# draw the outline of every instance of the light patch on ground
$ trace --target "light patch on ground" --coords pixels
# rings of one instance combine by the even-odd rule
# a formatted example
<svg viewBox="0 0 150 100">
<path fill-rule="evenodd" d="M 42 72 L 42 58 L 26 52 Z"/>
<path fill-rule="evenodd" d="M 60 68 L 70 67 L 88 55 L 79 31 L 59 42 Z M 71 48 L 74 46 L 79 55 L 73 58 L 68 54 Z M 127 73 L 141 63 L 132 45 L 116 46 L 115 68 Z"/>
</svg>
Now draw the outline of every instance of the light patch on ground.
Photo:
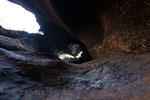
<svg viewBox="0 0 150 100">
<path fill-rule="evenodd" d="M 0 0 L 0 24 L 3 28 L 11 30 L 25 31 L 31 33 L 38 33 L 38 31 L 40 27 L 38 23 L 36 21 L 35 15 L 28 11 L 24 9 L 24 8 L 19 5 L 12 3 L 7 0 Z"/>
<path fill-rule="evenodd" d="M 69 54 L 61 54 L 60 56 L 59 54 L 59 58 L 62 60 L 65 60 L 67 58 L 73 58 L 75 57 Z"/>
<path fill-rule="evenodd" d="M 82 55 L 83 52 L 81 52 L 83 51 L 79 52 L 77 56 L 74 56 L 78 59 L 83 56 Z"/>
<path fill-rule="evenodd" d="M 78 58 L 82 57 L 82 55 L 83 51 L 82 51 L 80 52 L 79 52 L 77 56 L 71 56 L 73 55 L 63 53 L 59 55 L 59 57 L 61 60 L 65 60 L 67 58 L 76 59 L 80 59 Z"/>
</svg>

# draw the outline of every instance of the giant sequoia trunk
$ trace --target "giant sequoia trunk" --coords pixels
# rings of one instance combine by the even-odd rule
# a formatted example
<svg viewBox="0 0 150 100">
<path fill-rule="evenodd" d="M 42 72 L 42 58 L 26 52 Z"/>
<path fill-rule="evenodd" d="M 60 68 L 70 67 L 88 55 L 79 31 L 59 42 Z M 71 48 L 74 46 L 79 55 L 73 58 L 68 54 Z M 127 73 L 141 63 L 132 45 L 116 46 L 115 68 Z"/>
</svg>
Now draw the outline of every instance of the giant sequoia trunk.
<svg viewBox="0 0 150 100">
<path fill-rule="evenodd" d="M 30 36 L 23 32 L 10 31 L 1 29 L 0 32 L 0 100 L 66 100 L 118 100 L 149 100 L 150 96 L 150 52 L 150 19 L 149 15 L 150 11 L 150 0 L 72 0 L 9 0 L 13 2 L 21 5 L 28 10 L 35 14 L 38 21 L 41 26 L 41 30 L 45 32 L 45 36 L 42 37 L 38 35 Z M 57 57 L 52 55 L 47 45 L 52 44 L 57 48 L 64 47 L 68 43 L 73 43 L 69 41 L 75 41 L 75 43 L 81 44 L 85 52 L 84 57 L 90 58 L 90 59 L 86 60 L 81 59 L 86 63 L 80 64 L 67 63 L 60 61 Z M 36 41 L 32 44 L 27 41 L 33 39 Z M 94 60 L 89 62 L 85 62 L 91 60 L 92 55 Z M 46 51 L 51 54 L 44 53 L 42 51 Z M 54 46 L 50 46 L 51 49 Z"/>
</svg>

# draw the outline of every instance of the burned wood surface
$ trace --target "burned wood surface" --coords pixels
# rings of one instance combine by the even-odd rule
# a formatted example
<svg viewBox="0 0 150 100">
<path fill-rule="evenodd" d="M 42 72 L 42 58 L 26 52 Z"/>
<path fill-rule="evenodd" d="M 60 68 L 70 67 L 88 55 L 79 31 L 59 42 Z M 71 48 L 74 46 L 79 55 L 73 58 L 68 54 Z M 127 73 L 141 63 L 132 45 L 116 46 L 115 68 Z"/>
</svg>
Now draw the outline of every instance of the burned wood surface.
<svg viewBox="0 0 150 100">
<path fill-rule="evenodd" d="M 139 100 L 137 99 L 145 100 L 149 100 L 150 96 L 150 62 L 150 53 L 146 53 L 135 55 L 128 55 L 125 57 L 120 59 L 106 60 L 96 60 L 81 64 L 68 64 L 61 61 L 51 59 L 31 52 L 25 51 L 9 51 L 6 49 L 0 48 L 0 100 L 59 100 L 91 100 Z"/>
</svg>

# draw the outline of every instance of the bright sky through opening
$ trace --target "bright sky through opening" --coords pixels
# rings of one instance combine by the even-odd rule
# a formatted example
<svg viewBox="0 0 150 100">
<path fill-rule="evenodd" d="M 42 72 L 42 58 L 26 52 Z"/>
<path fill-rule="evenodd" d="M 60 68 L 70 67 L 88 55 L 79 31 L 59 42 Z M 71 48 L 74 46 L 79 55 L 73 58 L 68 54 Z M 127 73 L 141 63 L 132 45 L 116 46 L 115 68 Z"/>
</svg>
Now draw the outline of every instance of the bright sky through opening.
<svg viewBox="0 0 150 100">
<path fill-rule="evenodd" d="M 0 0 L 0 24 L 3 28 L 11 30 L 25 31 L 29 33 L 38 33 L 38 31 L 40 28 L 39 24 L 36 22 L 36 18 L 35 15 L 30 12 L 26 10 L 21 6 L 10 2 L 7 0 Z"/>
</svg>

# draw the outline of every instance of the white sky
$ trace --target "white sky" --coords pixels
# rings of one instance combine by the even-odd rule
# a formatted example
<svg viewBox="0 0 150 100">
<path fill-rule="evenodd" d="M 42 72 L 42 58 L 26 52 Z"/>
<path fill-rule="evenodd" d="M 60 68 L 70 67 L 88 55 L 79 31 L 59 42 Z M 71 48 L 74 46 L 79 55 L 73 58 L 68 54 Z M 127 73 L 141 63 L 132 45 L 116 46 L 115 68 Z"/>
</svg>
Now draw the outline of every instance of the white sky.
<svg viewBox="0 0 150 100">
<path fill-rule="evenodd" d="M 36 21 L 35 15 L 30 12 L 26 10 L 22 7 L 19 5 L 12 3 L 7 0 L 0 0 L 0 24 L 3 28 L 13 30 L 25 31 L 31 33 L 37 33 L 40 27 L 38 23 Z"/>
</svg>

